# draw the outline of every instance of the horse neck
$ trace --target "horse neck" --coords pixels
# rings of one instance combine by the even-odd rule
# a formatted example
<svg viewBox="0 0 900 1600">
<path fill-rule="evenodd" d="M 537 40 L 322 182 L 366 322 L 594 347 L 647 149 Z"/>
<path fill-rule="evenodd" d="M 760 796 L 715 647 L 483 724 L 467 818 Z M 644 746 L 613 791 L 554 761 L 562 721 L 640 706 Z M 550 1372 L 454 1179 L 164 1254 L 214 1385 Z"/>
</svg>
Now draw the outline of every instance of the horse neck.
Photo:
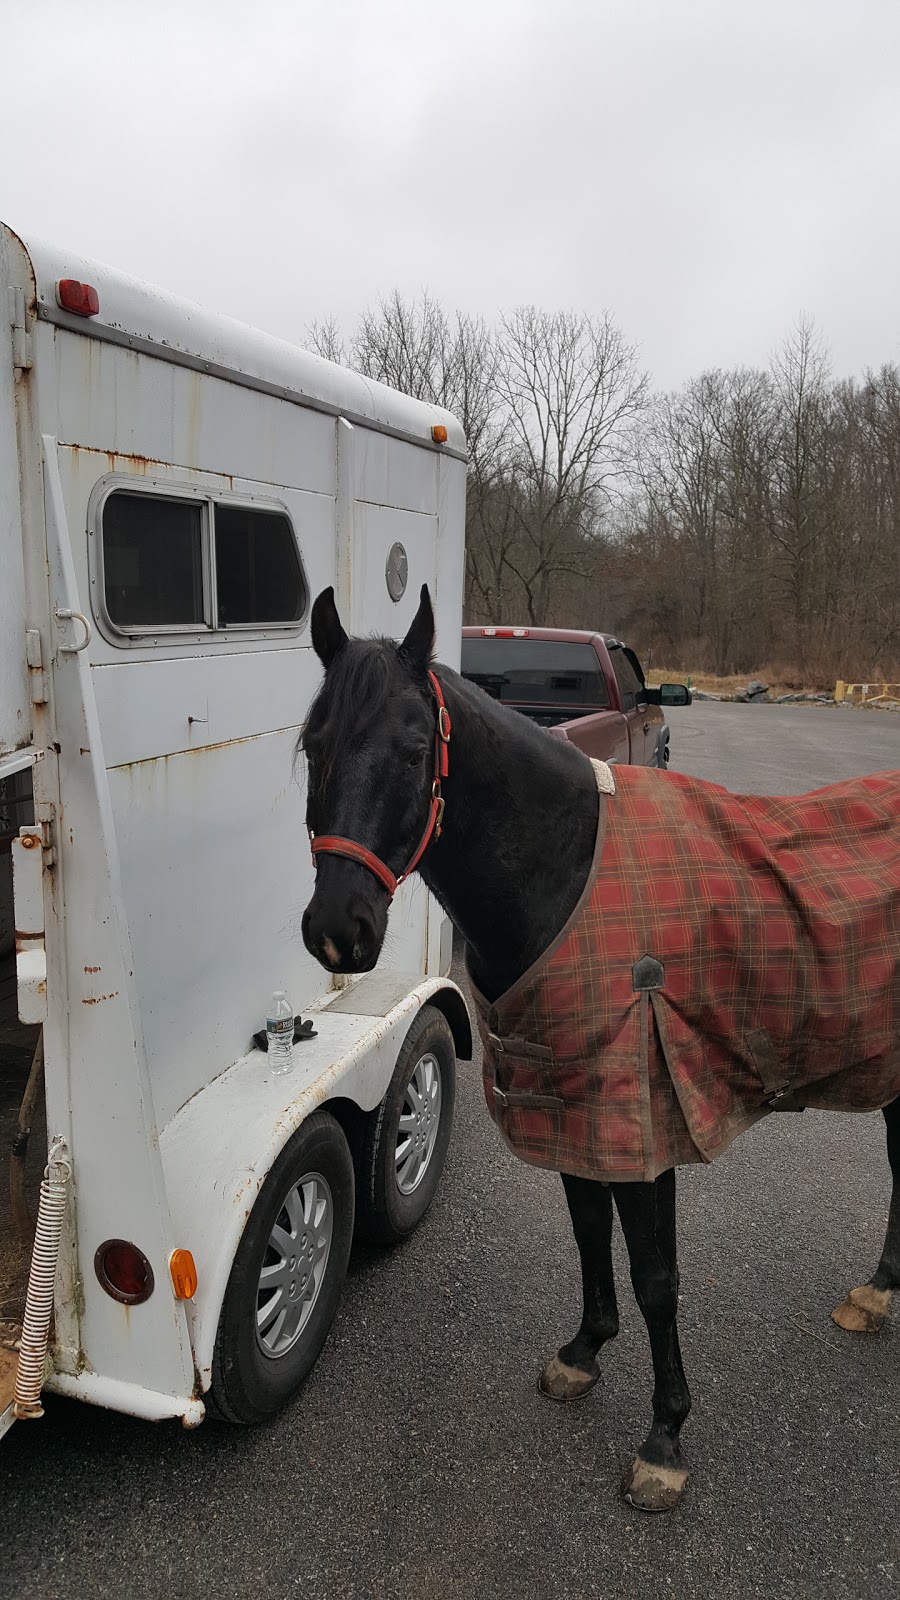
<svg viewBox="0 0 900 1600">
<path fill-rule="evenodd" d="M 471 976 L 486 999 L 496 999 L 539 958 L 573 911 L 586 881 L 595 848 L 599 804 L 594 773 L 582 754 L 515 712 L 508 710 L 448 669 L 440 668 L 438 674 L 451 719 L 450 775 L 444 786 L 446 806 L 441 837 L 431 846 L 420 873 L 467 943 Z"/>
</svg>

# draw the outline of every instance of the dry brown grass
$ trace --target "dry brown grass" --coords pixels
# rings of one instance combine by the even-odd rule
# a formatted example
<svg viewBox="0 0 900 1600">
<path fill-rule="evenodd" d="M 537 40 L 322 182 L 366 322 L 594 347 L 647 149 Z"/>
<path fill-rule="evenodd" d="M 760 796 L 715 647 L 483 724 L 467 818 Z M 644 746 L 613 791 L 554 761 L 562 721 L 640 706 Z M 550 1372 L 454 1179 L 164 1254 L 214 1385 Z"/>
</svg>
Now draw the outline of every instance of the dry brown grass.
<svg viewBox="0 0 900 1600">
<path fill-rule="evenodd" d="M 701 671 L 688 673 L 680 669 L 653 666 L 647 680 L 654 686 L 664 682 L 689 683 L 691 687 L 712 693 L 732 694 L 738 690 L 745 689 L 752 680 L 758 679 L 765 683 L 772 697 L 780 694 L 804 691 L 834 691 L 834 682 L 802 681 L 794 669 L 774 665 L 757 671 L 738 675 L 720 676 Z"/>
</svg>

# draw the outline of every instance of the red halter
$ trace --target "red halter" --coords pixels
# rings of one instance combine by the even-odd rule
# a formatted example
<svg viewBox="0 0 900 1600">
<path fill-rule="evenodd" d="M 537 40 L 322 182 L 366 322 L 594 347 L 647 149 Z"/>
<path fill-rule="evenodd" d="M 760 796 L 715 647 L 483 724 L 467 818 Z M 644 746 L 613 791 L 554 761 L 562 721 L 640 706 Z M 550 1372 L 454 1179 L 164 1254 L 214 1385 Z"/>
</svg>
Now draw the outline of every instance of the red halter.
<svg viewBox="0 0 900 1600">
<path fill-rule="evenodd" d="M 430 671 L 428 675 L 436 699 L 438 711 L 435 734 L 435 776 L 432 784 L 430 810 L 426 828 L 412 858 L 402 873 L 397 878 L 382 861 L 366 848 L 350 840 L 335 836 L 310 836 L 314 867 L 318 854 L 331 853 L 353 860 L 366 867 L 378 878 L 392 898 L 399 886 L 414 870 L 432 839 L 440 836 L 445 803 L 442 794 L 442 780 L 448 776 L 448 749 L 451 731 L 451 723 L 440 685 L 434 673 Z"/>
</svg>

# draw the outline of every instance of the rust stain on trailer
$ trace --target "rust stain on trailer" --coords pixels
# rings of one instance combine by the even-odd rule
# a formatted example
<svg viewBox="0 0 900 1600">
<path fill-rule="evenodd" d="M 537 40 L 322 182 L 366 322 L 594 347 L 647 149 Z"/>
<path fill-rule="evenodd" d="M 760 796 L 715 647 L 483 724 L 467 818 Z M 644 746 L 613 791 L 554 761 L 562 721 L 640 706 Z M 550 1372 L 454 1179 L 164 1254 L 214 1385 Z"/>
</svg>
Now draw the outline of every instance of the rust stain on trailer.
<svg viewBox="0 0 900 1600">
<path fill-rule="evenodd" d="M 112 766 L 107 770 L 134 774 L 155 764 L 165 767 L 169 762 L 188 755 L 195 757 L 205 755 L 239 746 L 281 733 L 300 733 L 303 724 L 290 724 L 277 728 L 257 731 L 251 734 L 199 745 L 187 745 L 180 749 L 155 756 L 150 756 Z"/>
<path fill-rule="evenodd" d="M 83 971 L 87 974 L 100 972 L 102 970 L 100 966 L 85 966 Z"/>
<path fill-rule="evenodd" d="M 87 997 L 83 997 L 81 1003 L 84 1005 L 97 1005 L 113 999 L 117 997 L 119 991 L 113 991 L 112 993 L 103 995 Z"/>
<path fill-rule="evenodd" d="M 111 471 L 115 471 L 118 463 L 125 462 L 142 475 L 164 465 L 161 459 L 151 458 L 139 453 L 131 453 L 111 451 L 105 452 Z"/>
</svg>

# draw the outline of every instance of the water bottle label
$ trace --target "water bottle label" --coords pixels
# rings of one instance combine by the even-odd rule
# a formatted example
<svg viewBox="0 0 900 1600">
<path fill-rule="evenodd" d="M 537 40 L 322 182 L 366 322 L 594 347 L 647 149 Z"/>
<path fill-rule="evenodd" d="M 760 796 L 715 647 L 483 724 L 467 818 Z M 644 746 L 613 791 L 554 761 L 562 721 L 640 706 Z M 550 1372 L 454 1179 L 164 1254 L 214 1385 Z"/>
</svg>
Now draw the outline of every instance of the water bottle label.
<svg viewBox="0 0 900 1600">
<path fill-rule="evenodd" d="M 269 1019 L 267 1026 L 269 1032 L 280 1034 L 293 1034 L 293 1018 Z"/>
</svg>

